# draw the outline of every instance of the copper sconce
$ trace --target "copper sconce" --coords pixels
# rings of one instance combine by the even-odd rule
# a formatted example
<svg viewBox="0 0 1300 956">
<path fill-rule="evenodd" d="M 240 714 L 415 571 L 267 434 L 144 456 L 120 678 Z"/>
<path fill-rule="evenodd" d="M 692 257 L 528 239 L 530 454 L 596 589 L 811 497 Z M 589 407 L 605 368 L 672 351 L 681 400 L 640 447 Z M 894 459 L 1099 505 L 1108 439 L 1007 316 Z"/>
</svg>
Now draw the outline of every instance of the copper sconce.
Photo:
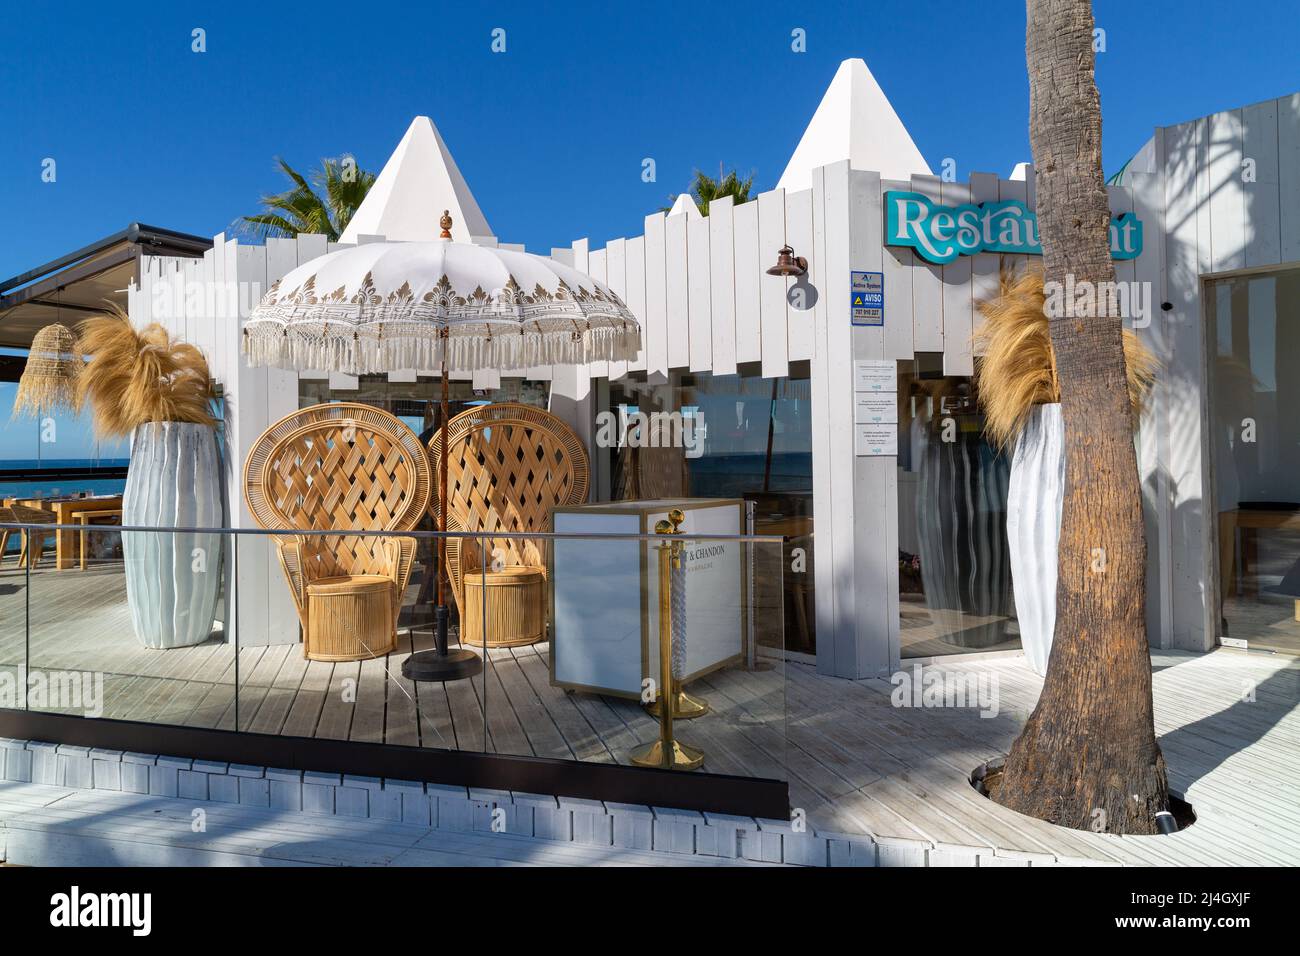
<svg viewBox="0 0 1300 956">
<path fill-rule="evenodd" d="M 800 277 L 806 274 L 808 266 L 806 258 L 794 256 L 794 250 L 788 245 L 784 245 L 778 252 L 777 264 L 766 270 L 767 275 L 787 277 Z"/>
</svg>

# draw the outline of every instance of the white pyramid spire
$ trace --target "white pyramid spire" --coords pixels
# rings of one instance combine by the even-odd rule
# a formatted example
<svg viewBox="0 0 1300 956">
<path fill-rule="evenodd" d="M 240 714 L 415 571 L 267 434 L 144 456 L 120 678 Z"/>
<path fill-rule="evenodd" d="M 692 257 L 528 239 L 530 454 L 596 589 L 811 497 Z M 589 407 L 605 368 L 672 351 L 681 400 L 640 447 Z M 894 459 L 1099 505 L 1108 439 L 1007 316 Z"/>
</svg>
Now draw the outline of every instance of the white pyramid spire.
<svg viewBox="0 0 1300 956">
<path fill-rule="evenodd" d="M 693 197 L 688 193 L 681 193 L 677 198 L 668 213 L 669 216 L 685 213 L 688 219 L 702 219 L 703 216 Z"/>
<path fill-rule="evenodd" d="M 441 136 L 429 117 L 417 115 L 339 239 L 343 243 L 354 243 L 359 235 L 378 235 L 393 241 L 425 241 L 438 239 L 440 233 L 439 220 L 443 211 L 448 210 L 453 219 L 452 234 L 454 240 L 463 242 L 494 235 Z"/>
<path fill-rule="evenodd" d="M 842 62 L 776 186 L 793 192 L 811 187 L 811 172 L 814 168 L 849 159 L 852 169 L 878 171 L 883 178 L 905 180 L 915 174 L 931 174 L 931 170 L 863 60 L 856 57 Z"/>
</svg>

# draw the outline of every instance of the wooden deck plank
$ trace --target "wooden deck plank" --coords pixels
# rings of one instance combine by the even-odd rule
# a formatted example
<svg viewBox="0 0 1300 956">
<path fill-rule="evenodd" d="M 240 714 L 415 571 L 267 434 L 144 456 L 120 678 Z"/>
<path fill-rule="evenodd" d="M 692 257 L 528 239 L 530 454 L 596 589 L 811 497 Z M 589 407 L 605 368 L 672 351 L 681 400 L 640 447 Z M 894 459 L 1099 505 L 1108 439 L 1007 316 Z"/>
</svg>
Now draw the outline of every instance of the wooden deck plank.
<svg viewBox="0 0 1300 956">
<path fill-rule="evenodd" d="M 606 743 L 579 709 L 568 692 L 551 684 L 547 661 L 538 652 L 536 645 L 514 649 L 513 655 L 525 679 L 545 707 L 568 744 L 575 758 L 579 760 L 606 763 L 616 762 L 616 758 Z"/>
<path fill-rule="evenodd" d="M 334 663 L 327 689 L 324 696 L 314 736 L 320 738 L 348 740 L 359 688 L 360 664 L 356 662 Z"/>
</svg>

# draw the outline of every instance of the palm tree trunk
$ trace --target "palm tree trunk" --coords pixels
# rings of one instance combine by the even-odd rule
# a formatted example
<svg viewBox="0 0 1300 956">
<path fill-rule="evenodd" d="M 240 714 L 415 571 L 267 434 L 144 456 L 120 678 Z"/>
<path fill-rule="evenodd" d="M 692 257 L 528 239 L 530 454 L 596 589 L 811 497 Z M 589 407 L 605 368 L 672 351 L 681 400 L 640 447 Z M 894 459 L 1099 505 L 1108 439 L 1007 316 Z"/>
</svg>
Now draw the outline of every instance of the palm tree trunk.
<svg viewBox="0 0 1300 956">
<path fill-rule="evenodd" d="M 1157 833 L 1155 814 L 1168 808 L 1165 764 L 1154 734 L 1150 658 L 1145 626 L 1145 537 L 1119 318 L 1099 309 L 1084 317 L 1049 316 L 1062 400 L 1066 453 L 1066 481 L 1061 523 L 1055 635 L 1042 695 L 1008 757 L 997 800 L 1009 808 L 1069 827 L 1121 833 Z M 1094 74 L 1093 21 L 1090 0 L 1027 0 L 1027 60 L 1030 90 L 1030 137 L 1037 174 L 1037 207 L 1046 283 L 1113 282 L 1114 270 L 1109 248 L 1109 205 L 1101 170 L 1101 114 Z"/>
</svg>

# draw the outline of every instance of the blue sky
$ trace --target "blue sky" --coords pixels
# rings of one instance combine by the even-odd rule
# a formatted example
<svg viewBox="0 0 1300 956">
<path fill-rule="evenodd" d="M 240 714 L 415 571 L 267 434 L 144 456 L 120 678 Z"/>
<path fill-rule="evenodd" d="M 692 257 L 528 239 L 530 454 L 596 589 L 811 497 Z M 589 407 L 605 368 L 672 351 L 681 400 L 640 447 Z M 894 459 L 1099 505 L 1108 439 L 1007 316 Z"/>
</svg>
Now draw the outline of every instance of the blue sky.
<svg viewBox="0 0 1300 956">
<path fill-rule="evenodd" d="M 26 2 L 8 4 L 0 48 L 0 96 L 7 134 L 0 138 L 0 205 L 8 221 L 0 248 L 0 276 L 11 275 L 137 221 L 210 236 L 255 207 L 259 193 L 282 188 L 272 160 L 279 153 L 301 168 L 349 151 L 367 168 L 379 169 L 415 114 L 428 113 L 439 126 L 498 236 L 542 251 L 588 235 L 596 248 L 613 236 L 639 234 L 643 216 L 686 187 L 693 168 L 716 169 L 719 162 L 755 170 L 760 188 L 773 186 L 841 59 L 864 57 L 933 168 L 953 156 L 961 179 L 971 171 L 1006 172 L 1028 157 L 1023 5 L 1017 2 L 693 3 L 491 4 L 313 2 L 310 6 L 231 1 L 220 3 L 123 4 Z M 1113 172 L 1159 126 L 1300 89 L 1293 2 L 1262 0 L 1229 8 L 1219 3 L 1096 0 L 1097 23 L 1107 31 L 1107 52 L 1099 57 L 1106 171 Z M 808 53 L 790 51 L 792 28 L 806 29 Z M 207 53 L 191 53 L 191 29 L 206 29 Z M 506 29 L 506 54 L 490 52 L 492 28 Z M 658 182 L 641 182 L 641 160 L 656 158 Z M 43 158 L 57 160 L 57 183 L 40 182 Z"/>
</svg>

